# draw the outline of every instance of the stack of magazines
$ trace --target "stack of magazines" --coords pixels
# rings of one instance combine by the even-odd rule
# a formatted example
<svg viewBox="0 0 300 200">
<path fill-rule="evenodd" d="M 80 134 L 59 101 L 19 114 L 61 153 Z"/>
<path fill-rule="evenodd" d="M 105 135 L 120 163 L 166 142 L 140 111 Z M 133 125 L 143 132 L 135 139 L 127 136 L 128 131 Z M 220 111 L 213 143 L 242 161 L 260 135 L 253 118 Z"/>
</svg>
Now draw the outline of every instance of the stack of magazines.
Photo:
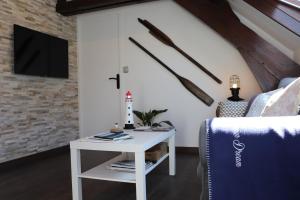
<svg viewBox="0 0 300 200">
<path fill-rule="evenodd" d="M 109 169 L 122 171 L 135 172 L 135 161 L 133 160 L 121 160 L 123 161 L 118 161 L 114 163 L 110 164 Z M 146 169 L 147 169 L 153 165 L 153 162 L 149 161 L 146 161 L 145 164 Z"/>
<path fill-rule="evenodd" d="M 93 139 L 95 139 L 105 141 L 116 141 L 130 139 L 133 137 L 128 134 L 123 132 L 119 133 L 114 133 L 108 132 L 110 133 L 100 133 L 94 136 L 93 135 Z"/>
</svg>

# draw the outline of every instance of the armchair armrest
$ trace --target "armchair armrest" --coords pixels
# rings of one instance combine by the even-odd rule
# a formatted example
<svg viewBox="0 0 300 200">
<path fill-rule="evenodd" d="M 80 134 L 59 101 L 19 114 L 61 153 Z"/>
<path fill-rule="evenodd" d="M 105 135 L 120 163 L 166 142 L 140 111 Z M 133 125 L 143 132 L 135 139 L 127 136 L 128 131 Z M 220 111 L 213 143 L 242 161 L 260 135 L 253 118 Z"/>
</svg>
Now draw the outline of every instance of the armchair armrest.
<svg viewBox="0 0 300 200">
<path fill-rule="evenodd" d="M 251 131 L 251 133 L 255 132 L 255 134 L 261 134 L 265 133 L 271 129 L 275 133 L 282 137 L 284 137 L 285 132 L 293 133 L 296 131 L 300 132 L 300 116 L 283 116 L 279 117 L 250 117 L 228 118 L 215 118 L 206 120 L 206 124 L 210 124 L 213 130 L 221 130 L 230 133 L 237 131 L 241 131 L 245 133 Z"/>
<path fill-rule="evenodd" d="M 227 118 L 214 118 L 205 120 L 202 124 L 200 129 L 199 138 L 199 142 L 200 150 L 199 148 L 200 161 L 203 165 L 207 166 L 206 159 L 206 146 L 207 130 L 208 124 L 212 124 L 212 129 L 225 131 L 229 133 L 232 133 L 236 131 L 242 131 L 246 133 L 250 131 L 253 132 L 253 130 L 258 134 L 262 134 L 267 132 L 271 129 L 275 133 L 282 137 L 284 137 L 285 132 L 293 133 L 300 132 L 300 115 L 296 116 L 292 116 L 270 117 L 249 117 Z"/>
<path fill-rule="evenodd" d="M 267 134 L 270 130 L 274 133 L 283 138 L 288 134 L 291 135 L 295 135 L 300 133 L 300 116 L 285 116 L 283 117 L 251 117 L 229 118 L 218 118 L 208 119 L 203 122 L 200 129 L 199 140 L 199 150 L 200 162 L 198 168 L 199 177 L 201 178 L 201 186 L 202 188 L 200 200 L 208 200 L 208 174 L 207 157 L 206 153 L 208 128 L 210 124 L 213 131 L 223 130 L 221 131 L 228 133 L 242 132 L 246 134 Z"/>
</svg>

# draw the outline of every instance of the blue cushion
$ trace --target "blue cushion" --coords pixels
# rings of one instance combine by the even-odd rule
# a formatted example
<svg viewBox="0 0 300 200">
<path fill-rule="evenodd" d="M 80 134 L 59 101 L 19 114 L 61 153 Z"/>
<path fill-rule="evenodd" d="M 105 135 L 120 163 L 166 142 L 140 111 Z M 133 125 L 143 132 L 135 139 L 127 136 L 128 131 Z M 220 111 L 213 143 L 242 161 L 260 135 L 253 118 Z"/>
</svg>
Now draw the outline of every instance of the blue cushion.
<svg viewBox="0 0 300 200">
<path fill-rule="evenodd" d="M 297 77 L 293 78 L 295 77 L 289 77 L 281 79 L 280 84 L 279 82 L 278 88 L 284 88 L 294 81 L 295 79 L 296 81 Z"/>
</svg>

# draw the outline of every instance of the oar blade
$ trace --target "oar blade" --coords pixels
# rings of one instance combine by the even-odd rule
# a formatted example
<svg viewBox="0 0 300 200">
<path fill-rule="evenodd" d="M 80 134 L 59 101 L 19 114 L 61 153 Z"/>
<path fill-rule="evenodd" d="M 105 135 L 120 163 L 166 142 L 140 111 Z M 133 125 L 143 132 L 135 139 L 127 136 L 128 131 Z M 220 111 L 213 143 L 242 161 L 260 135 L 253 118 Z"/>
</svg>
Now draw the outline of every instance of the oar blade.
<svg viewBox="0 0 300 200">
<path fill-rule="evenodd" d="M 185 78 L 180 76 L 181 77 L 177 77 L 185 88 L 188 90 L 196 97 L 208 106 L 211 106 L 215 100 L 212 98 L 205 92 L 192 82 L 189 80 Z"/>
<path fill-rule="evenodd" d="M 173 47 L 175 45 L 171 39 L 172 38 L 170 38 L 164 33 L 148 21 L 147 20 L 143 20 L 139 18 L 138 17 L 138 21 L 142 24 L 147 28 L 149 29 L 149 33 L 157 39 L 166 45 Z"/>
<path fill-rule="evenodd" d="M 213 74 L 203 66 L 194 59 L 181 49 L 177 46 L 175 44 L 168 36 L 159 29 L 149 22 L 149 21 L 138 18 L 138 21 L 142 24 L 147 28 L 149 29 L 149 33 L 156 38 L 156 39 L 169 46 L 172 47 L 180 53 L 194 64 L 201 70 L 218 83 L 222 85 L 222 81 Z"/>
<path fill-rule="evenodd" d="M 135 40 L 133 38 L 129 37 L 129 40 L 133 43 L 138 47 L 152 58 L 155 60 L 171 73 L 181 82 L 183 86 L 193 94 L 200 100 L 206 104 L 206 105 L 210 106 L 214 101 L 211 97 L 198 87 L 193 83 L 187 79 L 179 75 L 171 69 L 164 63 L 160 60 L 144 47 L 139 43 Z"/>
</svg>

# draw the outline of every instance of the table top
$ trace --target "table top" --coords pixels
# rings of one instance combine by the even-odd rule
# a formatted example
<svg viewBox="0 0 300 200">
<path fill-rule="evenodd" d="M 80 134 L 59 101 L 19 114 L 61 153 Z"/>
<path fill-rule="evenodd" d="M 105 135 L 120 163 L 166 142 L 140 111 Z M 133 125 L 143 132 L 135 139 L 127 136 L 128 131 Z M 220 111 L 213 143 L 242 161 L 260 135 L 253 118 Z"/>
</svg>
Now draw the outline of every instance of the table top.
<svg viewBox="0 0 300 200">
<path fill-rule="evenodd" d="M 135 152 L 139 152 L 144 151 L 152 147 L 157 144 L 166 140 L 172 136 L 175 135 L 175 129 L 165 132 L 160 132 L 156 131 L 154 132 L 136 131 L 125 131 L 125 133 L 127 133 L 132 136 L 133 136 L 133 139 L 124 140 L 116 141 L 104 141 L 92 139 L 88 138 L 90 137 L 83 138 L 70 142 L 70 145 L 71 149 L 82 149 L 89 150 L 110 151 L 114 151 Z"/>
</svg>

